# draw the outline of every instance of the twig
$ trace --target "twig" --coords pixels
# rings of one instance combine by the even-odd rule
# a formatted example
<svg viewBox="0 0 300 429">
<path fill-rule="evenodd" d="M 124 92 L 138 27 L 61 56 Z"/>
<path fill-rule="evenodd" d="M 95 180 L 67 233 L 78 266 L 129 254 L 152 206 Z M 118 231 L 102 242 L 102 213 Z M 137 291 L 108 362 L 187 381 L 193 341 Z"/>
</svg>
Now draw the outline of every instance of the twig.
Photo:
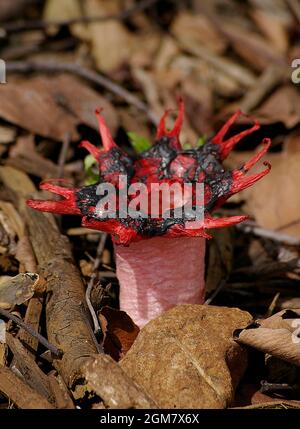
<svg viewBox="0 0 300 429">
<path fill-rule="evenodd" d="M 211 303 L 219 293 L 225 286 L 226 284 L 226 280 L 223 279 L 218 286 L 211 296 L 206 300 L 204 304 L 207 305 L 211 304 Z"/>
<path fill-rule="evenodd" d="M 102 87 L 122 98 L 129 104 L 134 106 L 139 110 L 145 113 L 150 121 L 156 126 L 158 123 L 158 119 L 155 113 L 151 111 L 147 104 L 145 103 L 118 84 L 114 82 L 107 77 L 99 73 L 81 66 L 76 63 L 39 62 L 30 62 L 16 61 L 14 62 L 6 62 L 6 72 L 27 73 L 35 72 L 52 73 L 60 72 L 65 73 L 70 73 L 78 76 L 94 84 Z"/>
<path fill-rule="evenodd" d="M 265 318 L 272 316 L 277 305 L 278 300 L 280 296 L 280 294 L 281 293 L 277 292 L 271 302 L 265 315 Z"/>
<path fill-rule="evenodd" d="M 260 390 L 262 393 L 269 392 L 288 390 L 298 390 L 299 388 L 299 386 L 293 386 L 287 383 L 270 383 L 267 381 L 263 380 L 262 382 L 261 380 L 261 386 Z"/>
<path fill-rule="evenodd" d="M 62 350 L 58 349 L 57 347 L 50 343 L 44 337 L 29 326 L 25 323 L 18 317 L 1 308 L 0 309 L 0 314 L 1 316 L 13 321 L 14 322 L 34 337 L 42 344 L 54 354 L 57 358 L 61 358 L 63 354 Z"/>
<path fill-rule="evenodd" d="M 300 242 L 299 238 L 293 237 L 289 235 L 281 233 L 280 232 L 267 229 L 258 226 L 253 222 L 249 221 L 245 221 L 243 224 L 237 225 L 237 229 L 241 230 L 245 233 L 251 233 L 259 237 L 268 238 L 280 243 L 287 244 L 293 246 L 299 246 Z"/>
<path fill-rule="evenodd" d="M 296 0 L 285 0 L 288 6 L 292 12 L 299 24 L 300 24 L 300 6 L 298 1 Z"/>
<path fill-rule="evenodd" d="M 94 261 L 93 268 L 92 276 L 91 277 L 86 290 L 86 301 L 93 320 L 94 327 L 94 331 L 95 335 L 100 334 L 101 330 L 97 315 L 96 314 L 91 302 L 91 292 L 97 275 L 96 273 L 98 269 L 101 262 L 101 259 L 105 244 L 107 237 L 107 233 L 102 233 L 98 245 L 96 257 Z"/>
<path fill-rule="evenodd" d="M 79 23 L 103 22 L 111 20 L 125 20 L 133 15 L 146 9 L 154 5 L 159 0 L 144 0 L 125 10 L 118 13 L 102 16 L 83 16 L 66 20 L 49 21 L 37 20 L 30 20 L 23 22 L 11 23 L 11 22 L 2 24 L 1 27 L 7 33 L 27 31 L 43 29 L 50 26 L 58 26 L 58 27 L 71 25 Z"/>
<path fill-rule="evenodd" d="M 278 67 L 277 65 L 271 64 L 258 78 L 252 88 L 250 88 L 246 94 L 240 102 L 240 106 L 241 110 L 247 113 L 261 103 L 261 102 L 269 92 L 285 78 L 284 74 L 283 69 Z"/>
<path fill-rule="evenodd" d="M 67 153 L 70 143 L 70 134 L 68 133 L 66 133 L 65 138 L 64 136 L 63 142 L 59 156 L 58 163 L 58 177 L 61 178 L 64 176 L 64 169 Z"/>
</svg>

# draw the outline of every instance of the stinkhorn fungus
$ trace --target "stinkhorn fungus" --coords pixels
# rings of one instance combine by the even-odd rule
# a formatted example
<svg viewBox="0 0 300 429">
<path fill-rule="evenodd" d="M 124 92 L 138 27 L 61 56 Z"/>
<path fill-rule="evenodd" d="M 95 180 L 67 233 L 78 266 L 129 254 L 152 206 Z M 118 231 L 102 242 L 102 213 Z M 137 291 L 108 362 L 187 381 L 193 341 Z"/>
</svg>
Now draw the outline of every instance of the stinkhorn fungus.
<svg viewBox="0 0 300 429">
<path fill-rule="evenodd" d="M 267 169 L 249 176 L 245 175 L 261 158 L 270 147 L 270 140 L 266 138 L 262 142 L 263 148 L 252 158 L 239 168 L 232 171 L 225 170 L 222 163 L 236 144 L 244 137 L 259 129 L 258 123 L 234 136 L 226 138 L 227 131 L 242 113 L 237 111 L 213 138 L 200 147 L 185 150 L 180 143 L 179 137 L 184 115 L 184 103 L 179 99 L 179 111 L 172 130 L 166 129 L 166 120 L 170 111 L 163 115 L 158 126 L 155 142 L 152 147 L 133 159 L 126 154 L 114 141 L 100 111 L 96 112 L 98 119 L 103 148 L 99 149 L 87 141 L 83 141 L 80 146 L 88 150 L 95 158 L 99 167 L 99 183 L 74 189 L 65 187 L 57 186 L 53 180 L 42 182 L 40 188 L 64 197 L 59 201 L 28 200 L 28 205 L 34 209 L 61 214 L 70 214 L 82 216 L 82 226 L 110 233 L 114 243 L 117 274 L 120 286 L 120 308 L 126 311 L 140 327 L 173 306 L 184 303 L 203 303 L 205 290 L 204 273 L 205 239 L 210 237 L 206 230 L 233 225 L 246 219 L 246 216 L 212 217 L 211 212 L 218 208 L 232 195 L 250 186 L 267 174 L 271 168 L 269 163 L 263 162 Z M 163 205 L 155 184 L 178 185 L 181 190 L 186 185 L 202 184 L 202 198 L 195 192 L 193 186 L 188 187 L 187 195 L 180 198 L 176 195 L 169 199 L 168 211 Z M 184 207 L 188 199 L 193 209 L 201 206 L 203 218 L 196 218 L 194 212 L 188 211 L 180 217 L 176 209 Z M 158 196 L 159 204 L 153 209 L 151 202 L 153 196 Z M 137 185 L 136 191 L 130 194 L 128 191 L 133 184 Z M 133 204 L 136 210 L 127 210 Z M 127 208 L 124 204 L 124 194 L 126 198 Z M 102 185 L 106 186 L 103 193 Z"/>
</svg>

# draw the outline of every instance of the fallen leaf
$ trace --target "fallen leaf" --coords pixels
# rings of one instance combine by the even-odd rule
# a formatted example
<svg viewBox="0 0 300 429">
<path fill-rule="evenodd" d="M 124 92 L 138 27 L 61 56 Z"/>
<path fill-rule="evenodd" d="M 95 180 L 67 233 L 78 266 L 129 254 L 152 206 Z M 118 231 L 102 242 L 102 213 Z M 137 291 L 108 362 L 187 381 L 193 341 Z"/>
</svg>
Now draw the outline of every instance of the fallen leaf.
<svg viewBox="0 0 300 429">
<path fill-rule="evenodd" d="M 30 299 L 33 295 L 37 284 L 39 280 L 39 275 L 34 273 L 27 273 L 23 274 L 19 274 L 13 277 L 8 276 L 4 276 L 0 277 L 0 308 L 7 309 L 12 309 L 15 305 L 19 305 Z"/>
<path fill-rule="evenodd" d="M 1 230 L 0 245 L 0 254 L 11 256 L 11 255 L 15 255 L 17 246 L 16 241 L 17 237 L 22 237 L 24 230 L 24 224 L 19 214 L 12 204 L 4 201 L 0 201 L 0 226 Z"/>
<path fill-rule="evenodd" d="M 289 129 L 294 127 L 300 123 L 300 94 L 295 85 L 287 84 L 280 87 L 280 88 L 273 92 L 271 96 L 263 103 L 259 109 L 254 112 L 254 116 L 263 124 L 268 124 L 272 123 L 281 122 Z"/>
<path fill-rule="evenodd" d="M 259 8 L 255 8 L 251 14 L 254 20 L 260 29 L 266 36 L 270 41 L 276 50 L 281 53 L 286 53 L 289 45 L 288 35 L 287 30 L 284 24 L 281 19 L 276 16 L 272 10 L 263 10 Z"/>
<path fill-rule="evenodd" d="M 3 201 L 0 201 L 0 210 L 6 217 L 7 225 L 6 223 L 7 230 L 11 230 L 16 235 L 20 238 L 24 235 L 24 228 L 25 230 L 24 222 L 18 211 L 16 209 L 11 203 Z"/>
<path fill-rule="evenodd" d="M 289 138 L 289 144 L 284 146 L 282 153 L 267 153 L 262 160 L 269 160 L 272 166 L 271 172 L 254 186 L 240 193 L 239 199 L 246 201 L 245 210 L 248 214 L 253 216 L 260 227 L 275 230 L 280 229 L 281 233 L 288 234 L 296 237 L 300 237 L 300 196 L 298 186 L 300 179 L 300 172 L 299 168 L 300 158 L 300 150 L 295 149 L 299 146 L 300 138 L 299 134 Z M 248 159 L 253 156 L 253 152 L 241 152 L 232 154 L 228 165 L 234 168 Z M 253 173 L 262 169 L 261 165 L 253 168 Z"/>
<path fill-rule="evenodd" d="M 91 44 L 91 50 L 98 69 L 105 72 L 110 72 L 115 71 L 129 59 L 132 49 L 133 41 L 133 37 L 121 22 L 117 20 L 110 20 L 103 22 L 96 22 L 88 24 L 87 31 Z M 106 16 L 120 12 L 123 4 L 118 0 L 113 1 L 99 0 L 86 0 L 83 5 L 86 16 Z"/>
<path fill-rule="evenodd" d="M 14 142 L 16 135 L 16 128 L 0 125 L 0 144 L 6 144 Z"/>
<path fill-rule="evenodd" d="M 214 25 L 203 15 L 190 13 L 192 12 L 182 11 L 177 16 L 173 22 L 171 29 L 171 31 L 180 42 L 191 47 L 201 45 L 207 47 L 211 51 L 218 54 L 223 53 L 226 48 L 227 44 L 224 39 L 215 29 Z"/>
<path fill-rule="evenodd" d="M 156 319 L 150 322 L 142 329 L 133 345 L 125 357 L 120 361 L 120 365 L 135 382 L 142 386 L 161 408 L 225 408 L 232 402 L 235 389 L 246 368 L 247 362 L 247 354 L 245 350 L 235 346 L 232 336 L 233 331 L 238 327 L 245 326 L 251 319 L 250 314 L 237 309 L 211 306 L 191 305 L 181 305 L 172 309 Z"/>
<path fill-rule="evenodd" d="M 231 23 L 222 24 L 222 31 L 231 43 L 232 47 L 238 54 L 242 58 L 250 64 L 254 68 L 258 70 L 263 70 L 272 63 L 279 64 L 283 66 L 285 65 L 285 59 L 282 54 L 275 50 L 271 43 L 267 41 L 257 33 L 248 30 L 241 26 Z"/>
<path fill-rule="evenodd" d="M 44 7 L 43 14 L 43 19 L 46 21 L 55 21 L 70 20 L 76 18 L 80 18 L 82 15 L 80 0 L 47 0 Z M 86 25 L 79 23 L 71 25 L 71 30 L 74 35 L 81 38 L 86 38 Z M 59 26 L 53 32 L 55 33 L 59 30 Z M 49 26 L 47 30 L 49 31 Z M 52 32 L 50 28 L 50 33 Z"/>
<path fill-rule="evenodd" d="M 119 361 L 123 357 L 124 357 L 134 342 L 139 332 L 139 328 L 124 311 L 117 310 L 107 306 L 105 306 L 101 311 L 99 315 L 102 331 L 104 336 L 103 342 L 103 346 L 105 353 L 109 354 L 114 360 Z"/>
<path fill-rule="evenodd" d="M 255 323 L 244 329 L 236 332 L 235 338 L 238 343 L 250 346 L 270 355 L 288 362 L 297 366 L 300 366 L 300 309 L 296 310 L 284 310 L 264 320 L 259 320 Z"/>
<path fill-rule="evenodd" d="M 0 92 L 1 96 L 0 113 L 0 117 L 36 134 L 52 138 L 58 140 L 63 140 L 66 135 L 70 135 L 72 139 L 78 138 L 77 125 L 83 123 L 97 129 L 97 123 L 94 112 L 97 107 L 102 107 L 104 116 L 108 123 L 110 129 L 115 132 L 117 125 L 117 119 L 116 112 L 112 105 L 101 95 L 84 84 L 78 79 L 70 75 L 63 74 L 53 77 L 40 76 L 24 80 L 16 80 L 10 78 L 10 85 L 1 85 Z"/>
<path fill-rule="evenodd" d="M 15 145 L 13 145 L 9 152 L 9 158 L 6 163 L 6 164 L 33 175 L 44 178 L 52 177 L 56 178 L 60 176 L 61 172 L 59 166 L 49 159 L 47 159 L 40 154 L 36 149 L 34 141 L 34 136 L 30 134 L 28 135 L 18 137 Z M 64 172 L 64 176 L 68 177 L 68 172 L 65 168 Z"/>
</svg>

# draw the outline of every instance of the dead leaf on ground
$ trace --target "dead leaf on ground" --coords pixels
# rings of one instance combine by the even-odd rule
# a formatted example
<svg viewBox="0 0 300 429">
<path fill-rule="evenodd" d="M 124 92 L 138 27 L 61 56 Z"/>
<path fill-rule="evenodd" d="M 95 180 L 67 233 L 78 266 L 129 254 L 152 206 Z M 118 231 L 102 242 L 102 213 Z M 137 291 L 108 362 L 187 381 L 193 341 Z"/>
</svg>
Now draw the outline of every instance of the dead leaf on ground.
<svg viewBox="0 0 300 429">
<path fill-rule="evenodd" d="M 0 144 L 6 144 L 14 142 L 16 135 L 16 128 L 2 125 L 0 127 Z"/>
<path fill-rule="evenodd" d="M 78 79 L 69 75 L 62 74 L 54 77 L 41 76 L 23 80 L 16 80 L 11 77 L 9 85 L 2 85 L 0 91 L 1 96 L 0 113 L 0 117 L 21 127 L 35 134 L 52 138 L 58 140 L 62 140 L 69 134 L 73 140 L 78 138 L 77 125 L 83 123 L 97 129 L 97 123 L 94 112 L 97 107 L 102 107 L 104 116 L 107 121 L 109 127 L 114 133 L 118 124 L 117 115 L 113 105 L 97 92 L 87 86 Z"/>
<path fill-rule="evenodd" d="M 43 19 L 46 21 L 55 21 L 68 20 L 81 17 L 82 13 L 80 2 L 80 0 L 47 0 L 44 7 L 43 14 Z M 86 38 L 86 25 L 79 23 L 71 25 L 71 30 L 74 35 L 81 38 Z M 48 27 L 47 31 L 51 33 L 53 32 L 56 34 L 60 27 L 56 27 L 53 31 L 53 29 Z"/>
<path fill-rule="evenodd" d="M 161 408 L 226 408 L 233 399 L 235 389 L 246 368 L 247 362 L 247 353 L 241 347 L 236 347 L 231 334 L 237 327 L 245 326 L 251 319 L 250 314 L 237 309 L 211 306 L 191 305 L 181 305 L 172 309 L 156 319 L 150 322 L 142 329 L 135 342 L 125 357 L 120 361 L 120 365 L 133 380 L 143 387 L 158 404 Z"/>
<path fill-rule="evenodd" d="M 104 335 L 103 345 L 105 353 L 109 354 L 114 360 L 118 361 L 125 356 L 135 340 L 139 332 L 139 328 L 124 311 L 117 310 L 107 306 L 105 306 L 101 311 L 99 315 L 102 331 Z"/>
<path fill-rule="evenodd" d="M 267 153 L 263 159 L 270 161 L 272 167 L 271 172 L 254 186 L 241 192 L 239 199 L 246 201 L 245 211 L 254 217 L 259 226 L 269 229 L 275 230 L 280 229 L 280 232 L 293 236 L 300 237 L 300 195 L 299 191 L 300 173 L 299 165 L 300 163 L 300 150 L 296 148 L 299 147 L 300 135 L 295 135 L 289 139 L 288 145 L 284 145 L 282 153 Z M 230 166 L 235 167 L 252 157 L 254 152 L 242 152 L 232 154 L 229 163 Z M 261 171 L 262 166 L 258 166 L 253 169 L 253 173 L 256 171 Z"/>
<path fill-rule="evenodd" d="M 34 140 L 34 136 L 32 134 L 18 137 L 16 143 L 9 152 L 9 158 L 6 163 L 6 164 L 28 173 L 42 178 L 51 177 L 58 178 L 61 174 L 60 167 L 51 160 L 44 157 L 37 151 Z M 64 176 L 68 176 L 70 174 L 65 167 L 64 172 Z"/>
<path fill-rule="evenodd" d="M 117 20 L 107 20 L 109 21 L 91 23 L 87 25 L 87 33 L 91 43 L 91 51 L 96 63 L 98 69 L 105 72 L 110 72 L 115 71 L 128 60 L 132 51 L 133 41 L 134 36 L 131 35 L 131 34 L 121 22 Z M 105 16 L 118 13 L 122 10 L 123 6 L 119 0 L 113 2 L 104 0 L 86 0 L 83 5 L 86 16 Z"/>
<path fill-rule="evenodd" d="M 239 332 L 236 332 L 236 341 L 241 344 L 247 345 L 255 348 L 263 352 L 298 366 L 300 366 L 300 309 L 296 310 L 284 310 L 264 320 L 259 320 L 254 324 Z"/>
<path fill-rule="evenodd" d="M 259 109 L 254 112 L 254 116 L 263 124 L 270 124 L 278 122 L 282 122 L 288 129 L 295 127 L 296 125 L 300 123 L 300 94 L 295 85 L 288 84 L 282 86 L 271 94 L 271 96 L 263 103 Z"/>
<path fill-rule="evenodd" d="M 7 255 L 15 255 L 17 246 L 16 239 L 22 237 L 24 233 L 24 224 L 20 215 L 13 205 L 10 202 L 0 201 L 0 254 Z"/>
<path fill-rule="evenodd" d="M 191 46 L 193 45 L 197 46 L 201 45 L 206 47 L 213 52 L 220 54 L 226 50 L 227 43 L 224 39 L 215 29 L 214 25 L 204 15 L 196 14 L 185 11 L 179 13 L 172 25 L 171 31 L 182 44 Z"/>
<path fill-rule="evenodd" d="M 30 299 L 33 295 L 37 284 L 39 280 L 39 275 L 34 273 L 28 273 L 24 274 L 19 274 L 13 277 L 8 276 L 4 276 L 0 277 L 0 307 L 4 309 L 12 309 L 15 305 L 19 305 Z"/>
</svg>

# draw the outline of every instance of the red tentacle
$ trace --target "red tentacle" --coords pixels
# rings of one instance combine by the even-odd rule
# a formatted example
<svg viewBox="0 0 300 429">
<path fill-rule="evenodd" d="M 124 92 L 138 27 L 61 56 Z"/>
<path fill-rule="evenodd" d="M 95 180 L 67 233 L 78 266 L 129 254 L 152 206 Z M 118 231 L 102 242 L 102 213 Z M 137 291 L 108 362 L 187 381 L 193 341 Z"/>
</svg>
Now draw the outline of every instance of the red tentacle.
<svg viewBox="0 0 300 429">
<path fill-rule="evenodd" d="M 109 129 L 104 118 L 101 114 L 102 109 L 98 109 L 95 111 L 98 121 L 99 125 L 99 129 L 102 140 L 103 148 L 107 151 L 117 146 L 112 137 Z"/>
</svg>

